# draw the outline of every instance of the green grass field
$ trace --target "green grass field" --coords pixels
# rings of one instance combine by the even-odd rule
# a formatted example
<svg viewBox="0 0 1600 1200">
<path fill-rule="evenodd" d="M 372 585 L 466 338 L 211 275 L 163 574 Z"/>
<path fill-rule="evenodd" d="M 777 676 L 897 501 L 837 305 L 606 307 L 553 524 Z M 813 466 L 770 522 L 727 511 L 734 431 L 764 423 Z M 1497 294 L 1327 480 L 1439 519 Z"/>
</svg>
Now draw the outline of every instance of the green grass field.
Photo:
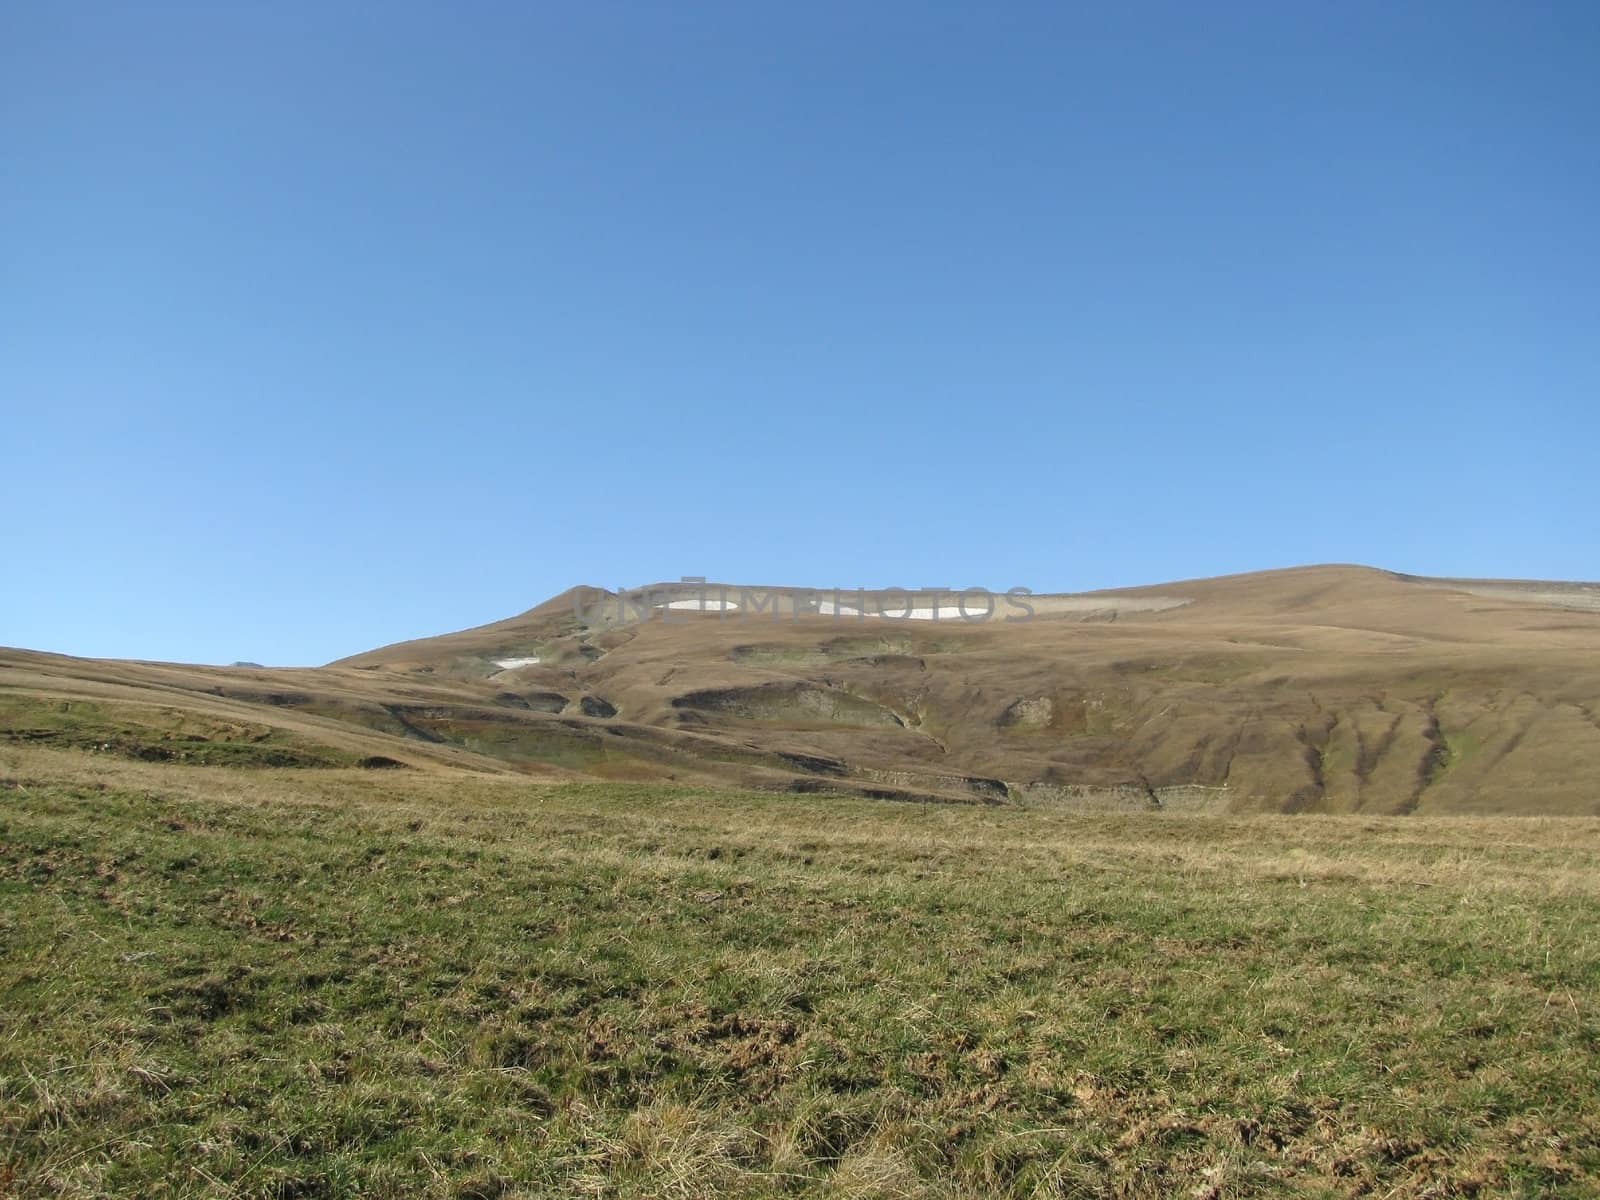
<svg viewBox="0 0 1600 1200">
<path fill-rule="evenodd" d="M 0 1196 L 1183 1196 L 1596 1196 L 1600 1186 L 1600 824 L 1578 820 L 1123 816 L 1079 817 L 1019 807 L 949 807 L 597 784 L 550 786 L 462 774 L 234 769 L 114 760 L 47 748 L 0 747 Z"/>
</svg>

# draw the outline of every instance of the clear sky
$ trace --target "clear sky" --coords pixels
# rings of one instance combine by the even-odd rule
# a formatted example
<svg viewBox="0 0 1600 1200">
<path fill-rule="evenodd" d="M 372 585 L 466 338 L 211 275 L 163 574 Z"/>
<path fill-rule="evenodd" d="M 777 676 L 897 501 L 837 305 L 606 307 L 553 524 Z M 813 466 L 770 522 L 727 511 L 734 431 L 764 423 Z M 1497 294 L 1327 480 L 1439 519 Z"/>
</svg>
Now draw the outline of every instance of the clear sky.
<svg viewBox="0 0 1600 1200">
<path fill-rule="evenodd" d="M 1103 587 L 1320 561 L 1355 561 L 1421 573 L 1596 578 L 1600 415 L 1600 6 L 1589 3 L 940 4 L 936 3 L 13 3 L 0 21 L 0 643 L 89 655 L 301 664 L 511 615 L 577 582 L 619 587 L 692 573 L 736 581 L 853 586 Z"/>
</svg>

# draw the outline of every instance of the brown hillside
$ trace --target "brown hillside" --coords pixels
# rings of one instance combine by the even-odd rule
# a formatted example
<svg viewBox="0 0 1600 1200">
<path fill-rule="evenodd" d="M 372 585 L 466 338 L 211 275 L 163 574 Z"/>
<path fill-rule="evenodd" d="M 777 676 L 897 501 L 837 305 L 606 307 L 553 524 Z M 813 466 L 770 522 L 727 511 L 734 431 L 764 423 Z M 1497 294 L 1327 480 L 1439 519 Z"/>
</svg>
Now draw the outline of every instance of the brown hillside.
<svg viewBox="0 0 1600 1200">
<path fill-rule="evenodd" d="M 1354 566 L 1317 566 L 1079 595 L 1031 597 L 1033 620 L 1005 605 L 985 623 L 854 615 L 854 607 L 880 598 L 892 611 L 953 607 L 955 599 L 673 583 L 627 595 L 577 588 L 507 621 L 367 652 L 318 670 L 276 671 L 93 662 L 17 652 L 0 652 L 0 690 L 26 726 L 27 703 L 80 699 L 198 712 L 279 731 L 280 737 L 428 766 L 714 781 L 779 789 L 1079 807 L 1312 811 L 1600 813 L 1600 585 L 1427 579 Z M 722 596 L 742 607 L 720 614 L 660 606 L 717 604 Z"/>
</svg>

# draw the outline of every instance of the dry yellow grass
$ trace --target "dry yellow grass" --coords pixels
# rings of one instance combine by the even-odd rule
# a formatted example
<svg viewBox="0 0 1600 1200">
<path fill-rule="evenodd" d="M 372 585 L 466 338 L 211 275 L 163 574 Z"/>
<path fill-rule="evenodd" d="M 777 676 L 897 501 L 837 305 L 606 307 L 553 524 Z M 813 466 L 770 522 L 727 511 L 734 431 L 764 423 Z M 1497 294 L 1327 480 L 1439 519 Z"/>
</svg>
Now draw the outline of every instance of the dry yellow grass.
<svg viewBox="0 0 1600 1200">
<path fill-rule="evenodd" d="M 698 614 L 616 623 L 598 591 L 564 596 L 496 625 L 365 653 L 326 668 L 278 671 L 99 661 L 0 650 L 0 736 L 82 744 L 128 717 L 128 747 L 156 755 L 171 747 L 161 728 L 191 712 L 210 720 L 266 726 L 288 739 L 344 755 L 557 777 L 580 776 L 967 802 L 1224 811 L 1600 815 L 1600 618 L 1593 586 L 1425 580 L 1357 567 L 1315 567 L 1039 601 L 1039 619 L 1016 624 L 793 617 L 796 593 L 775 593 L 778 615 L 731 621 Z M 99 700 L 117 709 L 76 723 L 60 704 Z M 540 662 L 505 671 L 496 662 L 529 657 Z"/>
<path fill-rule="evenodd" d="M 154 763 L 35 746 L 0 749 L 0 1175 L 16 1195 L 469 1196 L 1591 1196 L 1600 1182 L 1600 922 L 1600 823 L 1582 819 L 1140 814 L 1097 816 L 1011 806 L 917 805 L 637 784 L 548 782 L 467 770 L 245 769 Z"/>
</svg>

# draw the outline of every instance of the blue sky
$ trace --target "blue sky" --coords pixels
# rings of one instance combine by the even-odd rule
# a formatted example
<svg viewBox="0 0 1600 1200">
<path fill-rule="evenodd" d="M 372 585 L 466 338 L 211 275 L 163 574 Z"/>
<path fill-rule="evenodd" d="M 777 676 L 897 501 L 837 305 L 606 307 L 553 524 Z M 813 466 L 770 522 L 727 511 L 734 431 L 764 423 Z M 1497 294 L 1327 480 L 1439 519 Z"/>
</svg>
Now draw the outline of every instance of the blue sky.
<svg viewBox="0 0 1600 1200">
<path fill-rule="evenodd" d="M 1589 4 L 750 4 L 8 4 L 0 15 L 0 564 L 0 643 L 92 655 L 299 664 L 507 616 L 579 581 L 615 587 L 682 575 L 828 586 L 1103 587 L 1320 561 L 1358 561 L 1420 573 L 1595 578 L 1600 379 L 1600 10 Z"/>
</svg>

